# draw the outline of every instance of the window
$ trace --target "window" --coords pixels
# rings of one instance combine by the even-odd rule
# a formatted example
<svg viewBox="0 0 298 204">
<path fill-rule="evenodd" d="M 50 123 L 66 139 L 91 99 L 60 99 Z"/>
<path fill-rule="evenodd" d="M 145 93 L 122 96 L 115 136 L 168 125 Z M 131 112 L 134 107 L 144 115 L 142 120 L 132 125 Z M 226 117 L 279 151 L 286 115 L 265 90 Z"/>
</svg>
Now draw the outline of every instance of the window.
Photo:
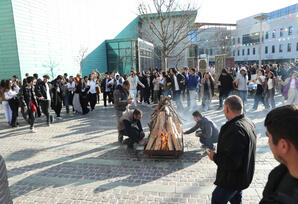
<svg viewBox="0 0 298 204">
<path fill-rule="evenodd" d="M 265 39 L 268 39 L 269 37 L 269 32 L 266 32 L 265 37 Z"/>
<path fill-rule="evenodd" d="M 275 53 L 275 47 L 276 46 L 272 45 L 272 53 Z"/>
<path fill-rule="evenodd" d="M 238 36 L 238 44 L 240 44 L 240 38 Z"/>
<path fill-rule="evenodd" d="M 240 56 L 240 50 L 238 50 L 237 53 L 238 56 Z"/>
<path fill-rule="evenodd" d="M 274 29 L 272 33 L 272 38 L 273 38 L 277 37 L 275 35 L 276 30 Z"/>
<path fill-rule="evenodd" d="M 265 54 L 269 53 L 268 52 L 268 48 L 269 47 L 265 46 Z"/>
<path fill-rule="evenodd" d="M 290 52 L 291 52 L 291 43 L 288 43 L 287 47 L 287 51 Z"/>
<path fill-rule="evenodd" d="M 247 51 L 247 55 L 250 55 L 250 48 L 248 48 Z"/>
<path fill-rule="evenodd" d="M 280 28 L 280 37 L 283 37 L 283 28 Z"/>
<path fill-rule="evenodd" d="M 253 48 L 253 55 L 255 55 L 255 48 Z"/>
<path fill-rule="evenodd" d="M 245 54 L 245 50 L 243 48 L 242 52 L 242 56 L 246 55 Z"/>
<path fill-rule="evenodd" d="M 279 52 L 282 53 L 283 51 L 283 47 L 281 43 L 279 46 Z"/>
<path fill-rule="evenodd" d="M 233 56 L 235 56 L 235 49 L 233 52 Z"/>
<path fill-rule="evenodd" d="M 288 30 L 288 35 L 292 35 L 293 33 L 293 26 L 290 26 Z"/>
</svg>

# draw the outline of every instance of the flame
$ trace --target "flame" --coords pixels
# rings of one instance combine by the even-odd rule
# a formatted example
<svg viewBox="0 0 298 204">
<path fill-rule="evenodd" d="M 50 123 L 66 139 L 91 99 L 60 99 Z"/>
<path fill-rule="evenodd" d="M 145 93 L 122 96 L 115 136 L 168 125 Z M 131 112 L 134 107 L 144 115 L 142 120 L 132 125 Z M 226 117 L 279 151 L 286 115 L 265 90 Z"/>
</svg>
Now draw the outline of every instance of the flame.
<svg viewBox="0 0 298 204">
<path fill-rule="evenodd" d="M 161 150 L 163 150 L 167 151 L 168 149 L 168 139 L 169 135 L 165 128 L 164 127 L 161 133 Z"/>
</svg>

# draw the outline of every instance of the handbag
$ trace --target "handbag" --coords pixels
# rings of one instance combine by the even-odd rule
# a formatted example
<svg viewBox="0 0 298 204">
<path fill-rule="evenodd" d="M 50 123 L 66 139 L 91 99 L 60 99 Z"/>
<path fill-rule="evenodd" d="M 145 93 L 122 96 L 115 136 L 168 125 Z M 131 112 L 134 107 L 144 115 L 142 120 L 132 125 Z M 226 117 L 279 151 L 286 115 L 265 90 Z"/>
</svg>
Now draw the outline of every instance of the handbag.
<svg viewBox="0 0 298 204">
<path fill-rule="evenodd" d="M 31 98 L 30 105 L 31 109 L 33 112 L 37 112 L 37 109 L 32 99 Z"/>
</svg>

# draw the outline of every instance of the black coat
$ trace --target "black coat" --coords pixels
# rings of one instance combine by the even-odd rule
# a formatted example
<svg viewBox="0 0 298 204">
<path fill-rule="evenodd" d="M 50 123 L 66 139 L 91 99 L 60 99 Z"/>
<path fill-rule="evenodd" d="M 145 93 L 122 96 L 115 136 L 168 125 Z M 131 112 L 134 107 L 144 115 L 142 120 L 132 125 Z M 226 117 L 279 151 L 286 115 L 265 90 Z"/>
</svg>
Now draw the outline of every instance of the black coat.
<svg viewBox="0 0 298 204">
<path fill-rule="evenodd" d="M 51 103 L 51 107 L 54 109 L 59 103 L 62 103 L 63 99 L 63 93 L 62 88 L 60 84 L 57 80 L 53 80 L 52 82 L 52 86 L 51 90 L 52 98 L 53 99 Z M 57 91 L 58 87 L 60 90 L 60 92 Z"/>
<path fill-rule="evenodd" d="M 31 109 L 30 103 L 31 105 L 31 100 L 32 100 L 34 105 L 37 107 L 38 107 L 38 105 L 34 89 L 34 86 L 30 87 L 30 88 L 27 86 L 23 86 L 20 90 L 18 95 L 19 97 L 20 103 L 22 107 L 27 106 L 28 110 Z"/>
<path fill-rule="evenodd" d="M 178 73 L 177 72 L 176 76 L 180 91 L 181 90 L 183 90 L 184 86 L 184 82 L 185 78 L 182 74 Z M 171 75 L 171 81 L 172 91 L 175 91 L 175 84 L 173 75 Z"/>
<path fill-rule="evenodd" d="M 290 184 L 286 182 L 286 186 L 288 184 L 288 187 L 284 189 L 279 187 L 282 181 L 289 172 L 287 168 L 287 167 L 282 164 L 281 164 L 271 171 L 268 178 L 268 181 L 263 192 L 263 197 L 261 201 L 260 200 L 260 204 L 297 204 L 298 200 L 298 185 L 294 186 L 290 186 Z M 298 179 L 296 179 L 296 184 L 298 181 Z"/>
<path fill-rule="evenodd" d="M 50 96 L 51 98 L 48 99 L 47 97 L 46 88 L 45 82 L 42 81 L 38 84 L 37 85 L 35 89 L 36 96 L 39 98 L 40 97 L 44 97 L 46 101 L 47 100 L 52 100 L 52 93 L 51 91 L 52 85 L 51 83 L 47 83 L 49 88 Z"/>
<path fill-rule="evenodd" d="M 228 74 L 225 76 L 221 74 L 218 80 L 219 82 L 220 80 L 221 85 L 219 87 L 219 91 L 221 96 L 227 94 L 229 94 L 233 88 L 233 79 L 230 75 L 230 74 L 226 73 Z"/>
<path fill-rule="evenodd" d="M 102 92 L 106 92 L 106 85 L 109 81 L 110 82 L 111 79 L 109 78 L 110 79 L 104 78 L 101 82 L 101 90 Z M 108 92 L 112 91 L 110 90 L 111 88 L 111 86 L 109 87 L 108 85 L 108 89 L 109 91 Z"/>
<path fill-rule="evenodd" d="M 255 126 L 252 121 L 251 121 L 243 115 L 240 115 L 229 121 L 221 127 L 218 140 L 217 152 L 214 156 L 214 161 L 218 167 L 216 176 L 216 180 L 214 184 L 219 186 L 225 189 L 236 190 L 242 190 L 247 188 L 250 184 L 252 180 L 254 173 L 255 162 L 256 146 L 256 137 Z"/>
</svg>

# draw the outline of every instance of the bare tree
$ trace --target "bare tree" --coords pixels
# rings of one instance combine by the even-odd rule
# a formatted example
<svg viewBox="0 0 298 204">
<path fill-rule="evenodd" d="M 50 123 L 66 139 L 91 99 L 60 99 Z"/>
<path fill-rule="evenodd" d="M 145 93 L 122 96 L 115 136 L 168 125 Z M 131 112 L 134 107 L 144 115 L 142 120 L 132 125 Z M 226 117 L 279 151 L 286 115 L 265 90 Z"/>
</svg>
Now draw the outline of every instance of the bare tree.
<svg viewBox="0 0 298 204">
<path fill-rule="evenodd" d="M 188 38 L 190 31 L 194 31 L 194 23 L 197 13 L 197 9 L 192 2 L 182 4 L 177 0 L 151 0 L 147 3 L 149 1 L 142 0 L 138 6 L 138 10 L 140 17 L 141 26 L 140 31 L 142 38 L 153 43 L 156 49 L 158 49 L 161 54 L 160 59 L 162 63 L 162 66 L 165 70 L 167 66 L 167 60 L 168 58 L 181 60 L 179 56 L 181 55 L 188 46 Z"/>
<path fill-rule="evenodd" d="M 217 47 L 218 45 L 219 47 L 220 54 L 225 54 L 227 56 L 231 56 L 231 48 L 232 44 L 231 35 L 231 31 L 229 30 L 220 29 L 219 31 L 215 33 L 215 39 L 218 39 Z"/>
<path fill-rule="evenodd" d="M 55 75 L 55 71 L 56 73 L 57 71 L 56 69 L 59 65 L 60 64 L 51 58 L 49 58 L 49 60 L 42 65 L 44 67 L 48 69 L 49 74 L 52 79 L 54 79 Z"/>
<path fill-rule="evenodd" d="M 86 57 L 88 50 L 89 49 L 85 47 L 81 47 L 79 51 L 79 53 L 77 57 L 76 56 L 76 60 L 80 67 L 80 72 L 82 75 L 82 67 L 84 62 L 84 58 Z"/>
</svg>

